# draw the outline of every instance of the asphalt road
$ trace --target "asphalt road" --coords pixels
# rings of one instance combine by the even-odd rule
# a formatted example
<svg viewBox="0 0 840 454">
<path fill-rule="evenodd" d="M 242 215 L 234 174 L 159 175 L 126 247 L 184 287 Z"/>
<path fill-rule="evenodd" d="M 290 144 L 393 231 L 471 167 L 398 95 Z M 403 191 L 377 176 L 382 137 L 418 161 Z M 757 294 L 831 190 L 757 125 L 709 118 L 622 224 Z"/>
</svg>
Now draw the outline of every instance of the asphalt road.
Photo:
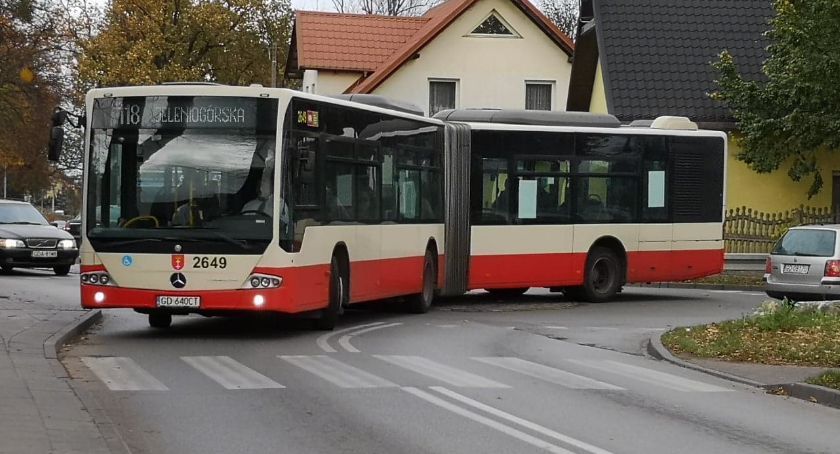
<svg viewBox="0 0 840 454">
<path fill-rule="evenodd" d="M 760 294 L 629 288 L 616 303 L 571 305 L 560 296 L 535 291 L 515 300 L 500 301 L 479 293 L 444 302 L 426 315 L 406 315 L 380 306 L 348 312 L 334 332 L 310 331 L 303 321 L 243 318 L 233 319 L 190 317 L 176 318 L 168 331 L 150 330 L 144 316 L 128 311 L 107 312 L 102 324 L 63 354 L 63 361 L 89 407 L 103 409 L 101 421 L 115 428 L 127 451 L 138 453 L 478 453 L 572 452 L 577 453 L 751 453 L 840 452 L 836 430 L 840 425 L 840 411 L 794 399 L 788 399 L 644 357 L 644 342 L 654 333 L 673 327 L 740 317 L 765 299 Z M 44 288 L 44 299 L 66 293 L 65 282 L 46 277 L 33 289 L 34 279 L 0 277 L 3 285 L 21 286 L 20 294 L 32 295 Z"/>
</svg>

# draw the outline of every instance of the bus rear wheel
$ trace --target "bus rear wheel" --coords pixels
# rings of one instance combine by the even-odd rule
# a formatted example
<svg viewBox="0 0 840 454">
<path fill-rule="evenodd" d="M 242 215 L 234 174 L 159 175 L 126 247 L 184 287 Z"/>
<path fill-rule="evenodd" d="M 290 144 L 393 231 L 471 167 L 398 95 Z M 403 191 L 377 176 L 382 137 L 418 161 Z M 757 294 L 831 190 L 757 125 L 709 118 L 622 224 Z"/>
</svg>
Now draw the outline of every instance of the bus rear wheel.
<svg viewBox="0 0 840 454">
<path fill-rule="evenodd" d="M 431 250 L 427 250 L 425 254 L 422 281 L 423 282 L 421 292 L 408 298 L 407 311 L 419 314 L 428 312 L 432 304 L 436 289 L 436 274 L 435 257 Z"/>
<path fill-rule="evenodd" d="M 162 312 L 152 312 L 148 314 L 148 319 L 149 325 L 153 328 L 162 329 L 169 328 L 171 324 L 172 320 L 172 315 L 168 313 Z"/>
<path fill-rule="evenodd" d="M 605 302 L 615 297 L 620 289 L 622 282 L 621 276 L 622 268 L 621 262 L 613 250 L 608 248 L 599 247 L 592 250 L 588 256 L 585 271 L 584 284 L 582 288 L 584 299 L 590 302 Z"/>
<path fill-rule="evenodd" d="M 492 295 L 505 298 L 520 296 L 527 292 L 529 290 L 528 286 L 523 288 L 509 288 L 501 289 L 497 288 L 493 289 L 484 289 Z"/>
<path fill-rule="evenodd" d="M 346 296 L 347 288 L 346 284 L 347 280 L 337 257 L 333 256 L 331 261 L 330 270 L 329 297 L 328 305 L 314 321 L 314 327 L 319 330 L 329 331 L 334 329 L 341 313 Z"/>
</svg>

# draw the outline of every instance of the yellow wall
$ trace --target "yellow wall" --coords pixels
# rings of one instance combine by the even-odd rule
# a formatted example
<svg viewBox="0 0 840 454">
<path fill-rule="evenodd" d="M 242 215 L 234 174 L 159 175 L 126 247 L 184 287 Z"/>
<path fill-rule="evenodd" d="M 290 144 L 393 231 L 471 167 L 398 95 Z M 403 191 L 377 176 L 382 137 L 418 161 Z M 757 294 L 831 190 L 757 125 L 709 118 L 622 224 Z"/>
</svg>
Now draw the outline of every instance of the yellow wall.
<svg viewBox="0 0 840 454">
<path fill-rule="evenodd" d="M 832 197 L 832 174 L 835 170 L 840 171 L 840 155 L 824 153 L 818 156 L 818 162 L 821 168 L 821 173 L 823 180 L 823 187 L 820 192 L 809 200 L 806 194 L 813 179 L 809 177 L 797 182 L 792 181 L 787 173 L 790 167 L 790 161 L 774 172 L 765 174 L 759 174 L 751 170 L 747 165 L 736 158 L 740 148 L 731 134 L 729 141 L 727 204 L 728 209 L 744 206 L 763 212 L 777 212 L 786 211 L 804 205 L 812 207 L 827 207 L 831 205 Z"/>
<path fill-rule="evenodd" d="M 596 72 L 593 84 L 593 88 L 590 103 L 589 112 L 596 113 L 604 114 L 608 113 L 605 94 L 605 88 L 603 82 L 603 77 L 600 62 L 596 66 Z"/>
</svg>

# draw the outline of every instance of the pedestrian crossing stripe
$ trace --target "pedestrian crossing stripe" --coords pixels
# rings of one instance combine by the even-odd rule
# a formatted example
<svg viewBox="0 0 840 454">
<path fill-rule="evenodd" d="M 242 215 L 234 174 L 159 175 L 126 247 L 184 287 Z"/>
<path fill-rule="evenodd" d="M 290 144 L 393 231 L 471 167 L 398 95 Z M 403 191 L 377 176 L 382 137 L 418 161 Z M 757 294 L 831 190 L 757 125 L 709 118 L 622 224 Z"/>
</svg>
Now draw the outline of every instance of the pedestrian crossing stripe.
<svg viewBox="0 0 840 454">
<path fill-rule="evenodd" d="M 279 355 L 278 358 L 341 388 L 350 389 L 379 388 L 395 388 L 401 385 L 326 355 Z M 183 356 L 182 361 L 227 390 L 262 389 L 282 389 L 286 386 L 227 356 Z M 82 361 L 92 373 L 112 391 L 169 391 L 168 387 L 128 357 L 81 357 Z M 733 390 L 655 370 L 611 360 L 587 360 L 567 359 L 566 362 L 630 379 L 681 392 L 728 392 Z M 589 389 L 607 391 L 626 391 L 626 388 L 546 365 L 514 357 L 472 357 L 476 362 L 536 378 L 543 381 L 572 389 Z M 451 386 L 467 388 L 510 388 L 510 386 L 480 375 L 443 364 L 421 356 L 397 355 L 373 355 L 377 359 Z"/>
</svg>

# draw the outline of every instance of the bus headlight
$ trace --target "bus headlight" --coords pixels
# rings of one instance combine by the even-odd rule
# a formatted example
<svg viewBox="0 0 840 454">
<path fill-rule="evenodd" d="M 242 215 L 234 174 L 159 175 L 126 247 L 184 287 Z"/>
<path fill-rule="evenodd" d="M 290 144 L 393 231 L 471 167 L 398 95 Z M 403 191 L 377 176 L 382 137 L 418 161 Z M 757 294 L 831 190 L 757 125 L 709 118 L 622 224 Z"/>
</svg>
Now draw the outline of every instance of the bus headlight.
<svg viewBox="0 0 840 454">
<path fill-rule="evenodd" d="M 269 289 L 281 287 L 283 281 L 282 277 L 260 274 L 251 274 L 242 288 L 247 289 Z"/>
<path fill-rule="evenodd" d="M 25 244 L 22 240 L 10 239 L 0 239 L 0 248 L 12 249 L 15 248 L 24 248 Z"/>
<path fill-rule="evenodd" d="M 104 272 L 90 272 L 86 273 L 82 273 L 80 277 L 81 283 L 84 284 L 104 286 L 116 286 L 116 284 L 108 273 Z"/>
</svg>

